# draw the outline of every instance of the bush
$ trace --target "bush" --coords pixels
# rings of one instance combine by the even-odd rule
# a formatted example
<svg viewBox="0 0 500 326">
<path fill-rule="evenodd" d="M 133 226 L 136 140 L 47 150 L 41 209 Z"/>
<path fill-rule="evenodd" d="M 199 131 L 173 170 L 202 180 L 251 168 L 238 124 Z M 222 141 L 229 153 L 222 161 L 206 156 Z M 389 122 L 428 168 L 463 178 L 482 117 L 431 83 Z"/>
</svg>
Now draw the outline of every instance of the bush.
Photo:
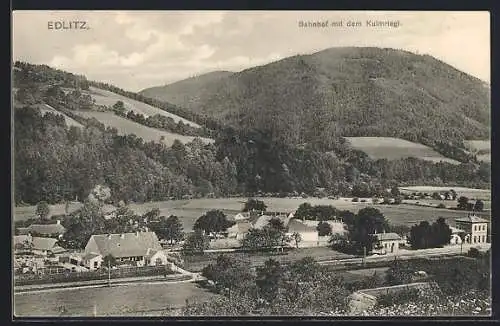
<svg viewBox="0 0 500 326">
<path fill-rule="evenodd" d="M 352 199 L 352 202 L 359 202 L 359 198 L 357 197 L 356 197 Z"/>
<path fill-rule="evenodd" d="M 442 203 L 441 203 L 437 205 L 437 208 L 442 208 L 440 209 L 445 208 L 447 207 Z"/>
<path fill-rule="evenodd" d="M 420 297 L 420 291 L 417 289 L 408 289 L 397 293 L 389 294 L 384 294 L 377 298 L 377 305 L 384 307 L 391 306 L 395 304 L 400 304 L 416 300 Z"/>
<path fill-rule="evenodd" d="M 477 258 L 481 256 L 481 255 L 480 251 L 476 248 L 472 248 L 468 251 L 467 256 L 468 256 L 472 258 Z"/>
<path fill-rule="evenodd" d="M 361 199 L 361 202 L 364 203 L 366 202 L 366 199 Z"/>
</svg>

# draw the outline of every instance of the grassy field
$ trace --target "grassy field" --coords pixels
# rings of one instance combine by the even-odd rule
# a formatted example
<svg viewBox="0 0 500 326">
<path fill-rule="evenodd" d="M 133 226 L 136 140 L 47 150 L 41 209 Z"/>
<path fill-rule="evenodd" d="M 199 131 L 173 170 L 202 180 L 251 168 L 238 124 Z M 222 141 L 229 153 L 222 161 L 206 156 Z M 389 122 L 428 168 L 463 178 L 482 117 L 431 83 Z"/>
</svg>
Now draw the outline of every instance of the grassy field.
<svg viewBox="0 0 500 326">
<path fill-rule="evenodd" d="M 20 317 L 36 317 L 61 316 L 58 309 L 63 305 L 67 312 L 64 316 L 69 316 L 73 317 L 80 316 L 92 317 L 96 305 L 96 316 L 129 316 L 142 315 L 159 316 L 169 309 L 184 307 L 186 300 L 193 302 L 209 301 L 217 295 L 204 290 L 193 283 L 167 284 L 151 283 L 149 284 L 133 284 L 121 286 L 99 288 L 67 289 L 58 291 L 37 293 L 23 293 L 15 294 L 13 307 L 15 316 Z"/>
<path fill-rule="evenodd" d="M 164 136 L 163 143 L 168 146 L 172 145 L 175 139 L 177 139 L 183 143 L 191 142 L 195 137 L 176 134 L 153 128 L 148 127 L 122 117 L 118 116 L 112 112 L 82 111 L 75 111 L 75 113 L 86 118 L 95 118 L 100 122 L 107 126 L 113 127 L 117 129 L 119 135 L 134 134 L 147 142 L 152 141 L 160 142 L 162 136 Z M 204 143 L 209 143 L 214 141 L 212 139 L 204 138 L 200 138 Z"/>
<path fill-rule="evenodd" d="M 471 150 L 471 152 L 477 153 L 477 156 L 478 160 L 487 162 L 491 162 L 491 141 L 487 140 L 468 140 L 470 141 L 465 141 L 466 146 Z"/>
<path fill-rule="evenodd" d="M 332 205 L 338 209 L 343 210 L 349 210 L 355 213 L 361 209 L 366 207 L 373 206 L 380 210 L 392 224 L 399 224 L 412 225 L 424 220 L 430 221 L 434 221 L 439 217 L 445 217 L 450 225 L 454 225 L 454 218 L 466 216 L 466 212 L 461 211 L 411 205 L 410 204 L 392 205 L 375 205 L 368 203 L 353 203 L 350 199 L 346 198 L 336 200 L 323 198 L 322 199 L 316 198 L 299 199 L 287 198 L 259 198 L 265 202 L 269 211 L 294 212 L 301 203 L 308 202 L 313 205 Z M 131 204 L 128 206 L 138 214 L 142 214 L 154 208 L 159 208 L 162 215 L 166 216 L 175 215 L 181 219 L 185 231 L 191 231 L 196 219 L 211 209 L 221 209 L 229 216 L 234 215 L 242 209 L 245 198 L 222 198 L 220 199 L 207 199 L 177 200 L 157 202 L 150 202 L 142 204 Z M 33 217 L 36 207 L 34 206 L 27 206 L 25 207 L 15 207 L 15 220 L 21 220 Z M 55 205 L 51 207 L 51 214 L 60 213 L 64 213 L 64 205 Z M 481 213 L 479 215 L 489 218 L 489 213 Z"/>
<path fill-rule="evenodd" d="M 455 160 L 447 158 L 428 147 L 424 145 L 397 138 L 385 137 L 346 137 L 352 146 L 354 148 L 364 152 L 373 159 L 386 159 L 390 160 L 413 157 L 435 162 L 443 161 L 455 164 L 459 164 L 459 162 Z"/>
<path fill-rule="evenodd" d="M 114 93 L 110 91 L 97 88 L 91 86 L 89 94 L 94 98 L 97 105 L 113 106 L 119 100 L 123 102 L 125 107 L 127 111 L 131 110 L 137 113 L 142 114 L 146 116 L 152 116 L 158 114 L 168 117 L 172 118 L 176 123 L 180 121 L 193 127 L 201 128 L 201 126 L 193 122 L 183 118 L 171 113 L 152 106 L 148 104 L 134 100 L 124 96 Z"/>
<path fill-rule="evenodd" d="M 479 189 L 460 187 L 445 187 L 423 186 L 410 186 L 408 187 L 400 187 L 401 192 L 406 193 L 418 192 L 422 192 L 431 194 L 434 192 L 448 191 L 451 189 L 455 190 L 458 196 L 465 196 L 469 198 L 474 199 L 491 200 L 491 191 L 486 189 Z"/>
</svg>

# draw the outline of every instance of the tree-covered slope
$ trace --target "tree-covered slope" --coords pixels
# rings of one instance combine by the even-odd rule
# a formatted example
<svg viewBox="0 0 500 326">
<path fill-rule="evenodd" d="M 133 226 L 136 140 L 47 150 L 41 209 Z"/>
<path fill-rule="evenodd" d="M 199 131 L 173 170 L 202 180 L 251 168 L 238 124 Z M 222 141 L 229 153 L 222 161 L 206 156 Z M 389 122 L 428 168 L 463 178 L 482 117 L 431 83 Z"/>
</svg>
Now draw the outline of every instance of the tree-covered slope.
<svg viewBox="0 0 500 326">
<path fill-rule="evenodd" d="M 418 55 L 399 50 L 374 48 L 331 48 L 314 54 L 295 56 L 265 65 L 249 69 L 204 83 L 198 83 L 199 87 L 181 87 L 185 82 L 145 90 L 141 93 L 160 99 L 167 99 L 180 106 L 215 117 L 235 125 L 271 130 L 273 136 L 294 144 L 317 141 L 324 142 L 334 141 L 336 136 L 374 136 L 399 137 L 412 141 L 420 142 L 435 148 L 441 143 L 451 143 L 461 147 L 463 139 L 485 139 L 489 138 L 490 112 L 490 90 L 478 79 L 464 73 L 428 55 Z M 179 92 L 183 96 L 174 96 Z"/>
</svg>

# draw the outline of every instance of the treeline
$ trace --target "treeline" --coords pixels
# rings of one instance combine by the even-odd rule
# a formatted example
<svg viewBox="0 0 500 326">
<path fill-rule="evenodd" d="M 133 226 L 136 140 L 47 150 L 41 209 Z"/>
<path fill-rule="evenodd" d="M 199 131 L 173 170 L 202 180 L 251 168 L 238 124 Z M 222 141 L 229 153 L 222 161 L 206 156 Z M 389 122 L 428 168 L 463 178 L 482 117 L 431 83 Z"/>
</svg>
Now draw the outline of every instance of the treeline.
<svg viewBox="0 0 500 326">
<path fill-rule="evenodd" d="M 43 115 L 38 111 L 31 108 L 17 108 L 14 113 L 15 129 L 15 198 L 17 203 L 23 202 L 34 204 L 42 200 L 54 203 L 66 199 L 83 198 L 97 184 L 106 184 L 111 188 L 116 200 L 137 201 L 162 200 L 186 196 L 204 196 L 210 194 L 217 196 L 226 196 L 238 194 L 252 195 L 261 192 L 280 194 L 292 194 L 296 192 L 314 193 L 318 187 L 323 187 L 329 195 L 350 196 L 360 188 L 379 190 L 391 183 L 398 182 L 432 183 L 485 184 L 489 181 L 489 170 L 484 166 L 478 169 L 473 165 L 455 165 L 444 163 L 432 163 L 414 159 L 394 161 L 372 161 L 365 157 L 347 162 L 330 153 L 318 152 L 308 148 L 296 148 L 269 141 L 261 132 L 255 131 L 250 134 L 225 129 L 214 144 L 205 145 L 199 139 L 185 145 L 177 140 L 170 149 L 161 143 L 146 142 L 134 135 L 118 136 L 115 129 L 107 128 L 95 119 L 82 120 L 87 126 L 83 128 L 67 127 L 62 116 L 50 113 Z M 374 196 L 368 190 L 366 195 Z"/>
</svg>

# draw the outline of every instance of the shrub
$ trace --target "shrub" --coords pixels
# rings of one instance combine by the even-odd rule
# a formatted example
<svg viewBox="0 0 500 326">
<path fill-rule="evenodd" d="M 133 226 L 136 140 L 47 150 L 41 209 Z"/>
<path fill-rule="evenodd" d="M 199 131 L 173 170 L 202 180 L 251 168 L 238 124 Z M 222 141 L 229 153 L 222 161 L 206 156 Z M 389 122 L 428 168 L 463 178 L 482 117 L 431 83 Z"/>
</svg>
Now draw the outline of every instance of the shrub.
<svg viewBox="0 0 500 326">
<path fill-rule="evenodd" d="M 352 202 L 359 202 L 359 198 L 357 197 L 356 197 L 352 199 Z"/>
<path fill-rule="evenodd" d="M 437 208 L 446 208 L 446 206 L 442 203 L 441 203 L 437 205 Z"/>
</svg>

